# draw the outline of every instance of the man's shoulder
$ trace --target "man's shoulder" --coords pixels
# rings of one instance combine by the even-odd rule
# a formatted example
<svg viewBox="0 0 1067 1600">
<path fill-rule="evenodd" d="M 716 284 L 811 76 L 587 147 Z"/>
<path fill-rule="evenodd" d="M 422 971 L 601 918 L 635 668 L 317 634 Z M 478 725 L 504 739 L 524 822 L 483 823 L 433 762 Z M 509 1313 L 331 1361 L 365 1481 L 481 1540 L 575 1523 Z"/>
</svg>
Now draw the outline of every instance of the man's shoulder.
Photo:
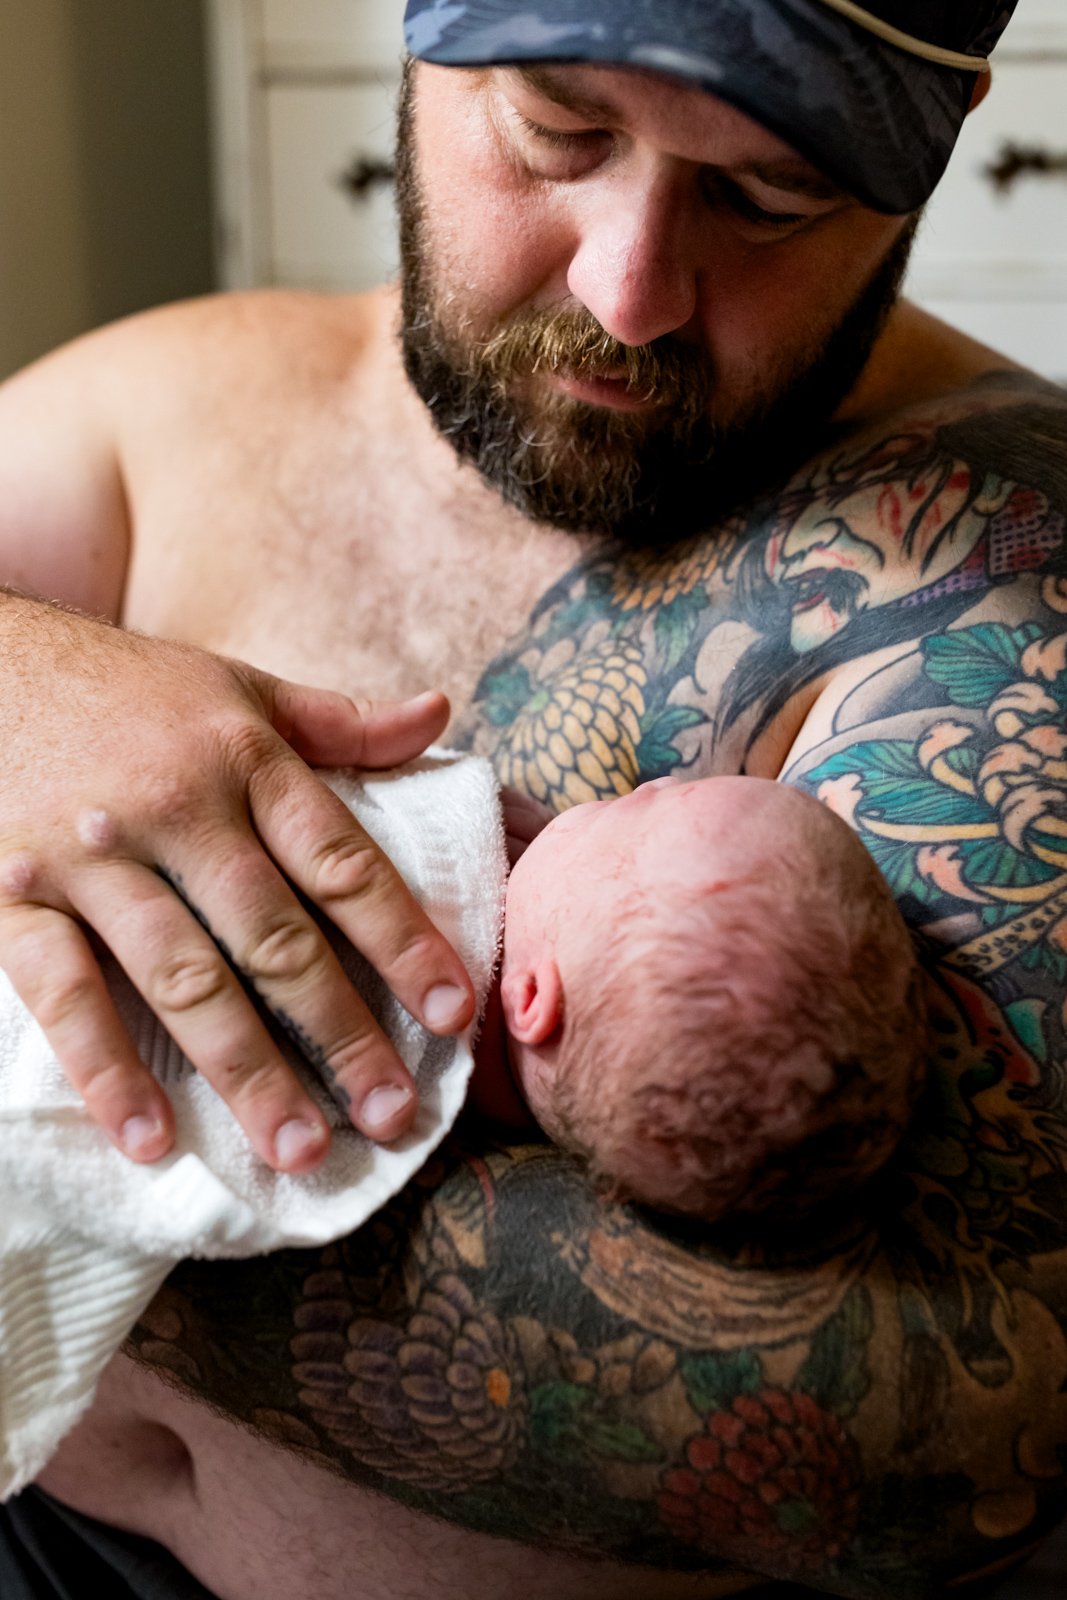
<svg viewBox="0 0 1067 1600">
<path fill-rule="evenodd" d="M 980 443 L 978 448 L 995 453 L 1022 439 L 1032 439 L 1035 445 L 1061 449 L 1067 427 L 1067 389 L 1034 373 L 1006 362 L 960 379 L 937 393 L 906 398 L 873 416 L 858 416 L 846 432 L 861 442 L 877 438 L 888 440 L 924 434 L 937 439 L 948 450 L 967 437 Z"/>
<path fill-rule="evenodd" d="M 995 537 L 1008 521 L 1018 524 L 1024 503 L 1031 508 L 1024 520 L 1061 523 L 1067 512 L 1067 390 L 1020 368 L 990 370 L 932 397 L 924 397 L 841 427 L 791 479 L 770 510 L 771 522 L 794 547 L 803 539 L 798 523 L 814 538 L 813 529 L 851 533 L 874 542 L 887 574 L 896 568 L 904 579 L 921 580 L 951 552 L 958 555 L 982 533 Z"/>
<path fill-rule="evenodd" d="M 235 386 L 253 380 L 281 379 L 297 388 L 305 382 L 324 384 L 347 375 L 367 357 L 390 320 L 387 290 L 359 296 L 273 289 L 224 293 L 161 307 L 112 326 L 99 335 L 101 357 L 118 355 L 134 366 L 139 362 L 161 363 L 177 379 L 185 371 L 196 374 L 201 382 L 232 382 Z"/>
<path fill-rule="evenodd" d="M 882 427 L 930 417 L 940 419 L 970 411 L 1008 405 L 1021 396 L 1041 393 L 1063 397 L 1064 391 L 994 348 L 983 343 L 907 300 L 900 300 L 894 308 L 857 383 L 838 414 L 847 425 Z"/>
<path fill-rule="evenodd" d="M 1028 616 L 1049 582 L 1058 587 L 1067 573 L 1067 392 L 1019 369 L 991 370 L 956 387 L 844 425 L 774 495 L 753 510 L 739 538 L 728 600 L 754 635 L 724 690 L 719 731 L 752 716 L 759 736 L 773 731 L 776 752 L 816 702 L 835 702 L 846 687 L 869 673 L 873 660 L 913 659 L 923 640 L 966 626 L 979 617 Z"/>
<path fill-rule="evenodd" d="M 96 405 L 122 430 L 139 419 L 154 428 L 185 409 L 191 396 L 239 400 L 247 409 L 282 393 L 291 404 L 303 393 L 326 391 L 349 380 L 387 341 L 393 315 L 387 291 L 364 295 L 336 295 L 277 290 L 256 290 L 218 294 L 150 309 L 102 327 L 57 350 L 11 382 L 13 404 L 19 394 L 34 392 L 44 398 L 93 393 Z"/>
</svg>

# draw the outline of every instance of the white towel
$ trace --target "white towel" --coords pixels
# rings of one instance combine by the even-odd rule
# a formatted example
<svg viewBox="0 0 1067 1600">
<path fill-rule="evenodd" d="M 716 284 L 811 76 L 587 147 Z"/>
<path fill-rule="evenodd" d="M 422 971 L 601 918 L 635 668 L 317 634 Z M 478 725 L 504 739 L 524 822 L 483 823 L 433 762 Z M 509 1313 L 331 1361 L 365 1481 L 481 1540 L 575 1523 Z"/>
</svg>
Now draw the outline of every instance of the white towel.
<svg viewBox="0 0 1067 1600">
<path fill-rule="evenodd" d="M 258 1161 L 228 1107 L 192 1068 L 116 967 L 109 972 L 113 995 L 143 1057 L 163 1083 L 177 1113 L 175 1151 L 155 1165 L 134 1165 L 111 1146 L 71 1089 L 37 1025 L 0 974 L 0 1501 L 31 1482 L 90 1403 L 100 1374 L 178 1259 L 236 1257 L 325 1243 L 357 1228 L 412 1177 L 451 1127 L 462 1105 L 473 1066 L 473 1028 L 459 1039 L 436 1039 L 414 1022 L 357 954 L 348 951 L 343 964 L 417 1079 L 420 1099 L 416 1128 L 403 1142 L 383 1149 L 351 1129 L 307 1067 L 300 1072 L 335 1129 L 331 1152 L 319 1170 L 302 1177 L 276 1174 Z M 494 968 L 502 926 L 506 857 L 497 786 L 489 765 L 475 758 L 433 752 L 389 775 L 322 774 L 392 860 L 465 962 L 478 994 L 480 1016 Z"/>
</svg>

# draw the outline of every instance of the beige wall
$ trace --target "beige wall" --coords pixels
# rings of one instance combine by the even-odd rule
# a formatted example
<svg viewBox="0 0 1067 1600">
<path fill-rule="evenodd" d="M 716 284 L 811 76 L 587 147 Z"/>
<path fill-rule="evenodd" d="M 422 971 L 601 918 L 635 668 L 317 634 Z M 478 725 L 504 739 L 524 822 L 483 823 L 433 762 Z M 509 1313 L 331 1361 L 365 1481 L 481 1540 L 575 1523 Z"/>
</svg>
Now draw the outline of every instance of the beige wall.
<svg viewBox="0 0 1067 1600">
<path fill-rule="evenodd" d="M 0 376 L 85 329 L 148 305 L 205 291 L 213 282 L 204 28 L 200 0 L 0 0 Z"/>
</svg>

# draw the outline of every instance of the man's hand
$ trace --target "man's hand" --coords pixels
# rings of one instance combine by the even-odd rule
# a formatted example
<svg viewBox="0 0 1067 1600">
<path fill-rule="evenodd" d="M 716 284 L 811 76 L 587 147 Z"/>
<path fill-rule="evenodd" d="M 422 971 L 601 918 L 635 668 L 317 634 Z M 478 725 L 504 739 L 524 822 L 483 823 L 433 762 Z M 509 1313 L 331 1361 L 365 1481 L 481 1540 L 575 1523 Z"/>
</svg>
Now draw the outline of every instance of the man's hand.
<svg viewBox="0 0 1067 1600">
<path fill-rule="evenodd" d="M 460 961 L 349 811 L 304 764 L 386 767 L 415 756 L 444 729 L 449 705 L 439 693 L 396 705 L 356 704 L 341 694 L 300 687 L 194 649 L 133 635 L 52 606 L 0 595 L 0 646 L 8 668 L 0 710 L 5 779 L 0 787 L 0 965 L 41 1025 L 66 1073 L 109 1138 L 135 1160 L 154 1161 L 173 1143 L 173 1111 L 120 1022 L 87 937 L 86 925 L 104 941 L 182 1050 L 226 1100 L 264 1162 L 278 1170 L 306 1171 L 318 1164 L 330 1144 L 327 1123 L 282 1059 L 240 981 L 248 985 L 321 1073 L 357 1128 L 375 1140 L 390 1141 L 409 1129 L 417 1106 L 412 1078 L 351 987 L 296 891 L 321 908 L 376 968 L 411 1013 L 437 1034 L 458 1031 L 473 1015 L 473 993 Z"/>
</svg>

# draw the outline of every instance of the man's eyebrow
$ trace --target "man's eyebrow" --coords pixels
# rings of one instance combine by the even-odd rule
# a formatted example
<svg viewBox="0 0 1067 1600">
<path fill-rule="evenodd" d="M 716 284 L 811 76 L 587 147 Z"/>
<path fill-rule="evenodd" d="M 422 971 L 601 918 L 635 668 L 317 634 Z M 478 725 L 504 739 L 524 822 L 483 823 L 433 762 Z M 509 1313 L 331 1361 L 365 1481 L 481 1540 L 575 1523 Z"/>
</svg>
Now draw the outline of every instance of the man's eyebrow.
<svg viewBox="0 0 1067 1600">
<path fill-rule="evenodd" d="M 841 200 L 847 198 L 846 192 L 832 180 L 807 163 L 786 160 L 782 161 L 752 162 L 729 168 L 730 177 L 751 177 L 770 187 L 803 195 L 809 198 L 821 200 Z"/>
<path fill-rule="evenodd" d="M 564 79 L 560 78 L 550 67 L 526 64 L 516 64 L 508 69 L 524 82 L 531 90 L 585 120 L 596 123 L 613 121 L 619 116 L 617 107 L 578 91 Z"/>
<path fill-rule="evenodd" d="M 731 177 L 751 177 L 770 187 L 818 200 L 837 201 L 847 198 L 846 191 L 801 157 L 752 162 L 722 170 Z M 535 93 L 588 122 L 609 124 L 619 117 L 618 107 L 582 92 L 548 66 L 516 63 L 508 69 Z"/>
</svg>

